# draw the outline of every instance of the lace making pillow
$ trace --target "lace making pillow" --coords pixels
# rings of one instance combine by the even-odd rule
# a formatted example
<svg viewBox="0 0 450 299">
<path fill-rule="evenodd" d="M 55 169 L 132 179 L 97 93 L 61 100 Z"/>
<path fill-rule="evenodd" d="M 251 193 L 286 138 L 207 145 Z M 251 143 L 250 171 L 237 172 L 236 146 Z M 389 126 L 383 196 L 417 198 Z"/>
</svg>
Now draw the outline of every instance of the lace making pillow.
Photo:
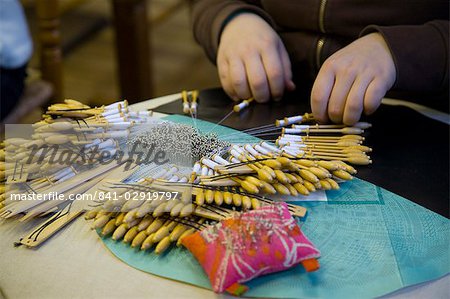
<svg viewBox="0 0 450 299">
<path fill-rule="evenodd" d="M 265 274 L 281 271 L 302 263 L 307 272 L 317 270 L 319 265 L 316 259 L 321 254 L 308 239 L 304 236 L 295 220 L 291 215 L 285 202 L 278 204 L 265 206 L 259 209 L 239 214 L 182 239 L 182 243 L 197 259 L 209 277 L 214 292 L 222 292 L 226 290 L 235 295 L 240 295 L 248 289 L 244 285 L 238 284 Z"/>
</svg>

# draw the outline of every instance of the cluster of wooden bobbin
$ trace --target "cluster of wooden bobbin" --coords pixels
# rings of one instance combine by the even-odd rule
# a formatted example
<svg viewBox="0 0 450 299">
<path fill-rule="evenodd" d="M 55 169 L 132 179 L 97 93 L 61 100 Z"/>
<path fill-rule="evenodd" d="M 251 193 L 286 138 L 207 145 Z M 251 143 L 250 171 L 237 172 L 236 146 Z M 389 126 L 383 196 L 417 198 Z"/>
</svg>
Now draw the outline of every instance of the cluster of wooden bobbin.
<svg viewBox="0 0 450 299">
<path fill-rule="evenodd" d="M 361 144 L 364 139 L 360 134 L 371 125 L 362 122 L 351 128 L 340 125 L 304 124 L 314 120 L 311 114 L 286 118 L 260 128 L 248 129 L 246 133 L 256 136 L 275 130 L 281 135 L 272 143 L 266 141 L 244 144 L 216 143 L 220 148 L 205 147 L 200 158 L 187 173 L 176 166 L 169 167 L 136 183 L 104 182 L 110 168 L 104 165 L 97 167 L 100 157 L 95 155 L 90 166 L 85 168 L 74 165 L 55 166 L 48 162 L 50 157 L 44 155 L 42 164 L 24 163 L 30 159 L 30 145 L 55 145 L 62 146 L 53 157 L 62 157 L 64 149 L 84 149 L 87 154 L 92 147 L 108 150 L 113 155 L 129 136 L 136 124 L 149 122 L 152 118 L 149 111 L 131 111 L 125 101 L 97 108 L 91 108 L 73 100 L 66 100 L 65 103 L 50 106 L 43 120 L 33 125 L 35 131 L 31 140 L 17 138 L 6 140 L 2 156 L 12 157 L 2 164 L 1 173 L 12 183 L 9 190 L 2 190 L 0 217 L 8 218 L 25 214 L 22 219 L 43 215 L 58 209 L 59 201 L 12 202 L 5 206 L 7 195 L 15 192 L 40 193 L 47 191 L 82 193 L 100 184 L 104 193 L 122 194 L 134 191 L 146 194 L 153 192 L 178 192 L 177 196 L 168 200 L 127 200 L 123 196 L 121 200 L 109 201 L 86 213 L 86 219 L 94 219 L 93 227 L 101 230 L 102 235 L 123 241 L 141 249 L 147 249 L 155 245 L 155 252 L 160 253 L 183 236 L 205 227 L 208 222 L 221 220 L 232 214 L 274 203 L 274 195 L 284 195 L 276 200 L 289 200 L 289 196 L 307 195 L 319 189 L 326 190 L 339 188 L 338 182 L 352 179 L 357 170 L 346 163 L 367 164 L 371 162 L 367 154 L 371 149 Z M 294 216 L 303 217 L 307 211 L 302 206 L 288 204 L 289 209 Z M 204 142 L 210 144 L 207 137 Z"/>
<path fill-rule="evenodd" d="M 168 217 L 156 217 L 149 215 L 139 218 L 135 217 L 131 218 L 126 218 L 130 213 L 122 212 L 117 213 L 109 212 L 104 212 L 100 211 L 95 214 L 95 212 L 89 212 L 85 215 L 87 219 L 94 219 L 93 226 L 95 228 L 101 230 L 101 235 L 105 237 L 109 236 L 116 241 L 121 240 L 134 248 L 139 248 L 143 251 L 154 247 L 154 253 L 159 254 L 163 252 L 173 243 L 180 247 L 180 240 L 184 237 L 204 228 L 208 222 L 205 218 L 199 217 L 188 217 L 184 218 Z"/>
<path fill-rule="evenodd" d="M 371 124 L 364 122 L 358 122 L 352 127 L 347 127 L 343 125 L 324 125 L 314 124 L 308 125 L 304 124 L 300 125 L 294 123 L 291 128 L 282 128 L 282 133 L 275 142 L 280 147 L 282 151 L 291 156 L 301 156 L 308 159 L 337 160 L 344 161 L 358 165 L 367 165 L 372 162 L 367 154 L 373 149 L 363 145 L 364 137 L 360 135 L 367 129 L 371 127 Z"/>
<path fill-rule="evenodd" d="M 6 180 L 6 184 L 1 186 L 0 217 L 7 218 L 23 216 L 23 220 L 55 211 L 62 202 L 58 200 L 10 200 L 10 194 L 42 194 L 50 192 L 85 192 L 93 183 L 87 182 L 111 168 L 107 167 L 97 167 L 107 159 L 113 157 L 119 149 L 121 140 L 126 140 L 135 125 L 147 122 L 151 117 L 151 112 L 147 111 L 134 112 L 129 109 L 126 100 L 97 108 L 92 108 L 74 100 L 65 100 L 64 103 L 51 105 L 42 120 L 32 125 L 34 131 L 30 139 L 22 138 L 8 138 L 3 142 L 4 148 L 1 149 L 0 178 Z"/>
<path fill-rule="evenodd" d="M 229 148 L 227 160 L 216 154 L 209 159 L 205 157 L 193 167 L 193 175 L 197 176 L 201 185 L 237 187 L 251 194 L 264 194 L 271 195 L 276 194 L 296 196 L 299 194 L 306 195 L 319 189 L 331 190 L 340 188 L 336 180 L 350 180 L 356 171 L 353 167 L 341 161 L 310 160 L 293 156 L 266 142 L 261 142 L 257 144 L 234 145 Z M 214 175 L 204 175 L 213 171 Z M 204 197 L 200 193 L 199 198 Z"/>
<path fill-rule="evenodd" d="M 327 190 L 339 188 L 338 182 L 351 179 L 356 170 L 351 166 L 340 160 L 309 159 L 300 153 L 262 141 L 256 144 L 231 145 L 214 154 L 207 155 L 195 163 L 189 176 L 178 171 L 177 167 L 170 167 L 136 184 L 114 184 L 102 190 L 106 192 L 113 192 L 120 195 L 135 190 L 142 192 L 165 191 L 177 191 L 181 194 L 179 198 L 168 200 L 114 201 L 106 203 L 101 207 L 88 213 L 86 217 L 90 219 L 94 218 L 93 227 L 100 230 L 104 237 L 110 236 L 115 240 L 121 239 L 132 246 L 146 250 L 155 245 L 154 252 L 158 254 L 167 249 L 171 243 L 179 242 L 182 237 L 195 231 L 203 229 L 205 224 L 212 221 L 219 221 L 233 213 L 259 208 L 264 205 L 275 203 L 270 197 L 276 194 L 293 196 L 306 195 L 319 189 Z M 288 204 L 289 209 L 294 216 L 303 217 L 306 211 L 302 206 Z M 290 198 L 278 198 L 279 201 Z"/>
<path fill-rule="evenodd" d="M 181 238 L 202 229 L 207 225 L 229 217 L 234 213 L 251 209 L 257 209 L 264 205 L 273 204 L 273 201 L 264 197 L 238 190 L 223 191 L 220 187 L 215 187 L 188 182 L 188 177 L 180 173 L 177 167 L 172 166 L 162 169 L 150 178 L 146 178 L 137 183 L 107 183 L 98 190 L 105 193 L 103 197 L 115 200 L 108 200 L 99 207 L 86 213 L 85 219 L 93 219 L 92 228 L 100 230 L 103 237 L 110 237 L 114 240 L 120 240 L 142 250 L 147 250 L 154 246 L 154 252 L 158 254 L 164 251 L 173 243 L 180 244 Z M 163 196 L 159 198 L 149 198 L 138 200 L 127 200 L 123 193 L 135 191 L 147 193 L 156 192 L 177 192 L 178 195 L 170 199 Z M 302 206 L 288 205 L 292 214 L 304 218 L 306 211 Z M 200 197 L 205 199 L 200 203 Z M 113 197 L 107 194 L 114 193 Z M 230 201 L 226 195 L 229 194 Z"/>
</svg>

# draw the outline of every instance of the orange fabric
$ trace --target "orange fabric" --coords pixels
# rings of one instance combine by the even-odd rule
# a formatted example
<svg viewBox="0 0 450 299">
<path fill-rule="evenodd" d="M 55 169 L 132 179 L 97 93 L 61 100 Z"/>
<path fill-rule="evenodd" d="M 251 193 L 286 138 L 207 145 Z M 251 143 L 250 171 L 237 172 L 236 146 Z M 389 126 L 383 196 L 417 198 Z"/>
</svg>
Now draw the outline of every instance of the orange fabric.
<svg viewBox="0 0 450 299">
<path fill-rule="evenodd" d="M 308 259 L 301 261 L 301 262 L 303 266 L 307 272 L 312 272 L 318 270 L 320 267 L 318 260 L 314 258 L 310 258 L 312 259 Z"/>
</svg>

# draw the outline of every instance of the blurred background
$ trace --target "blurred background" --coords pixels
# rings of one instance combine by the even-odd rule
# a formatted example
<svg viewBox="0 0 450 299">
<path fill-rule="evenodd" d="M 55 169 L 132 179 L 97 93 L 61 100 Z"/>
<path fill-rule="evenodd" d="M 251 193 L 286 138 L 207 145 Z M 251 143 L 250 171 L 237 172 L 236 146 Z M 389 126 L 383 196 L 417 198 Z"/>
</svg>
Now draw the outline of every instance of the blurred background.
<svg viewBox="0 0 450 299">
<path fill-rule="evenodd" d="M 182 90 L 200 89 L 220 86 L 215 66 L 207 59 L 202 50 L 194 41 L 191 26 L 189 1 L 183 0 L 21 0 L 32 37 L 34 48 L 33 55 L 28 65 L 25 92 L 29 89 L 27 101 L 34 105 L 22 104 L 22 110 L 16 122 L 30 123 L 39 119 L 43 110 L 39 107 L 30 108 L 40 101 L 44 107 L 49 103 L 42 99 L 34 100 L 35 94 L 44 92 L 46 97 L 56 101 L 66 98 L 76 99 L 89 105 L 100 105 L 113 102 L 124 97 L 134 102 L 178 92 Z M 53 88 L 50 97 L 47 89 L 41 85 L 32 87 L 41 80 Z M 60 51 L 60 62 L 58 56 L 56 51 Z"/>
</svg>

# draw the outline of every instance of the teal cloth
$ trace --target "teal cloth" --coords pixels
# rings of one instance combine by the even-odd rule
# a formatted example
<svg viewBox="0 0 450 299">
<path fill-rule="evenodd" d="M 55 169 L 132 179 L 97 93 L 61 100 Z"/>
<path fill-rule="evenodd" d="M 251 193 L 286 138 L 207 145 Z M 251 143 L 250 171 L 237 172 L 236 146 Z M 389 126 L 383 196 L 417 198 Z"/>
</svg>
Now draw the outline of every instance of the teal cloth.
<svg viewBox="0 0 450 299">
<path fill-rule="evenodd" d="M 449 249 L 450 224 L 449 220 L 406 199 L 362 180 L 355 179 L 341 185 L 341 189 L 337 191 L 327 192 L 329 202 L 309 202 L 300 204 L 308 208 L 308 217 L 301 227 L 305 234 L 321 251 L 320 270 L 307 274 L 300 265 L 289 270 L 260 277 L 246 283 L 250 289 L 245 295 L 251 297 L 282 298 L 358 298 L 377 297 L 407 286 L 439 278 L 450 272 Z M 142 252 L 120 242 L 116 242 L 109 238 L 104 238 L 103 242 L 118 258 L 131 266 L 146 272 L 211 289 L 208 279 L 199 264 L 187 250 L 174 247 L 165 254 L 158 256 L 150 252 Z M 169 119 L 176 122 L 188 122 L 185 118 L 172 115 Z M 212 128 L 210 123 L 196 121 L 199 127 Z M 230 129 L 218 126 L 221 135 L 229 134 Z"/>
</svg>

